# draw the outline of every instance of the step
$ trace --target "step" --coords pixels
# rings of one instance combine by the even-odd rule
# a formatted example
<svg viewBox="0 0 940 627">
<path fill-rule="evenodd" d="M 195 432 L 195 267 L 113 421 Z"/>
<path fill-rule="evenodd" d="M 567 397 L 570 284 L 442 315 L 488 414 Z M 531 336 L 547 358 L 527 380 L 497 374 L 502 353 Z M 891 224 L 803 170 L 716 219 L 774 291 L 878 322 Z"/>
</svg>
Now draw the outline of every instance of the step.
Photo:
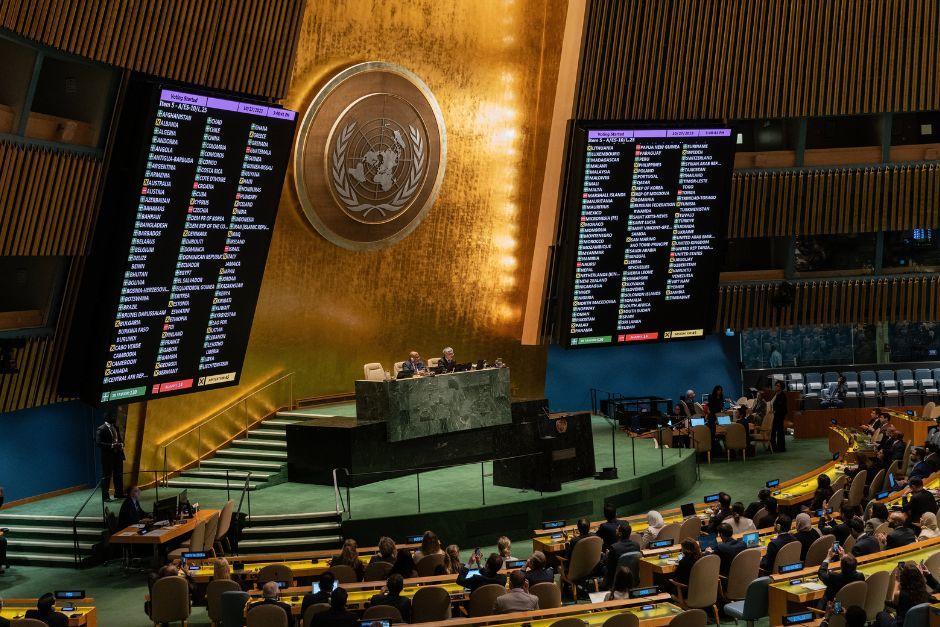
<svg viewBox="0 0 940 627">
<path fill-rule="evenodd" d="M 291 521 L 324 518 L 333 518 L 339 516 L 339 512 L 333 511 L 325 511 L 323 512 L 291 513 L 287 514 L 252 515 L 249 520 L 249 524 L 260 523 L 276 523 L 280 521 Z"/>
<path fill-rule="evenodd" d="M 301 420 L 286 418 L 275 418 L 263 422 L 262 425 L 267 426 L 273 426 L 284 427 L 295 424 L 302 421 Z M 285 430 L 285 436 L 286 434 L 286 428 Z"/>
<path fill-rule="evenodd" d="M 198 469 L 188 470 L 182 472 L 182 477 L 198 477 L 225 480 L 227 475 L 233 487 L 238 483 L 243 483 L 250 471 L 252 481 L 262 482 L 277 474 L 269 472 L 241 470 L 231 470 L 226 474 L 226 470 Z"/>
<path fill-rule="evenodd" d="M 277 462 L 267 462 L 247 460 L 231 459 L 224 459 L 212 458 L 214 459 L 205 460 L 201 462 L 203 468 L 207 467 L 214 468 L 244 469 L 253 471 L 257 470 L 261 471 L 268 470 L 277 472 L 281 470 L 282 464 Z"/>
<path fill-rule="evenodd" d="M 245 539 L 238 542 L 239 552 L 246 552 L 246 550 L 259 549 L 270 549 L 278 547 L 313 546 L 321 546 L 325 544 L 338 545 L 343 542 L 342 536 L 325 536 L 323 537 L 298 537 L 294 538 L 260 539 L 255 540 Z"/>
<path fill-rule="evenodd" d="M 39 522 L 51 524 L 57 523 L 72 525 L 73 520 L 73 516 L 49 515 L 19 514 L 12 513 L 2 513 L 0 516 L 0 526 L 6 526 L 6 522 L 18 521 Z M 102 518 L 93 516 L 81 516 L 76 519 L 79 524 L 94 524 L 102 526 L 104 525 Z"/>
<path fill-rule="evenodd" d="M 44 549 L 51 550 L 57 550 L 71 554 L 74 550 L 74 542 L 70 540 L 19 539 L 9 538 L 8 548 L 12 551 L 22 549 L 29 549 L 40 550 Z M 84 550 L 90 550 L 94 547 L 96 543 L 84 542 L 79 542 L 79 547 Z"/>
<path fill-rule="evenodd" d="M 242 533 L 248 535 L 260 535 L 267 534 L 274 535 L 306 532 L 311 533 L 326 531 L 338 532 L 341 528 L 340 522 L 328 522 L 326 523 L 298 524 L 292 525 L 252 526 L 243 529 Z"/>
<path fill-rule="evenodd" d="M 267 448 L 287 448 L 287 442 L 284 440 L 280 440 L 248 437 L 250 438 L 236 440 L 232 442 L 233 445 L 242 447 L 266 449 Z"/>
<path fill-rule="evenodd" d="M 49 554 L 22 552 L 10 550 L 7 554 L 8 561 L 12 564 L 24 564 L 28 565 L 37 564 L 53 564 L 63 566 L 75 566 L 74 554 L 70 553 L 68 555 L 62 554 Z"/>
<path fill-rule="evenodd" d="M 57 527 L 26 525 L 5 525 L 4 523 L 3 527 L 9 529 L 8 539 L 11 543 L 16 540 L 17 536 L 45 535 L 68 536 L 70 539 L 73 535 L 72 527 Z M 91 536 L 98 537 L 102 535 L 103 528 L 91 528 L 79 526 L 76 531 L 78 536 Z"/>
<path fill-rule="evenodd" d="M 178 477 L 168 481 L 167 485 L 171 487 L 188 488 L 192 488 L 230 490 L 238 490 L 244 486 L 238 485 L 228 484 L 224 481 L 214 481 L 195 478 Z M 248 485 L 248 490 L 251 491 L 258 489 L 258 484 L 251 482 Z"/>
<path fill-rule="evenodd" d="M 287 460 L 287 451 L 262 451 L 251 449 L 242 450 L 230 448 L 219 451 L 214 459 L 222 456 L 249 457 L 257 457 L 274 460 Z"/>
<path fill-rule="evenodd" d="M 249 431 L 249 437 L 257 437 L 282 440 L 286 439 L 286 429 L 272 429 L 260 428 Z"/>
</svg>

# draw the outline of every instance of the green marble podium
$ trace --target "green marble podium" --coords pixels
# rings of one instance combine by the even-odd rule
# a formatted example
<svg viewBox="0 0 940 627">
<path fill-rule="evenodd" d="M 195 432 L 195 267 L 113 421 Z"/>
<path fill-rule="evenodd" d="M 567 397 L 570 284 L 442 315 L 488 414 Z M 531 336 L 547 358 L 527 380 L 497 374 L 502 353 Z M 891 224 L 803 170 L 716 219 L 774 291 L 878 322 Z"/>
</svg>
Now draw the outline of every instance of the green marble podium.
<svg viewBox="0 0 940 627">
<path fill-rule="evenodd" d="M 385 421 L 387 425 L 388 440 L 392 442 L 511 423 L 509 369 L 504 367 L 406 379 L 383 381 L 355 381 L 357 419 Z"/>
</svg>

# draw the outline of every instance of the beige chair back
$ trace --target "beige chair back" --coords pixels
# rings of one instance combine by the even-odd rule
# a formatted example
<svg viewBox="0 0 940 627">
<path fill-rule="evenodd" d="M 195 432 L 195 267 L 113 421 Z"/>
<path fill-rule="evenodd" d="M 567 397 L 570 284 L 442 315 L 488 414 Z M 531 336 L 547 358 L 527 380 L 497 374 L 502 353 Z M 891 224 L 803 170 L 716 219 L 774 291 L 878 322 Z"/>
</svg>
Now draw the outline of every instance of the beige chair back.
<svg viewBox="0 0 940 627">
<path fill-rule="evenodd" d="M 550 627 L 586 627 L 588 623 L 578 618 L 570 617 L 568 618 L 561 619 L 551 623 Z"/>
<path fill-rule="evenodd" d="M 848 499 L 844 505 L 851 507 L 858 507 L 861 503 L 866 485 L 867 477 L 867 470 L 860 470 L 853 479 L 849 491 Z"/>
<path fill-rule="evenodd" d="M 800 561 L 800 557 L 802 546 L 799 541 L 793 541 L 781 547 L 776 556 L 772 571 L 774 574 L 778 573 L 781 566 L 795 563 Z"/>
<path fill-rule="evenodd" d="M 415 566 L 418 577 L 427 577 L 434 576 L 438 566 L 442 566 L 446 555 L 442 553 L 433 554 L 424 556 L 416 562 Z"/>
<path fill-rule="evenodd" d="M 189 551 L 200 552 L 204 550 L 205 540 L 207 533 L 207 520 L 201 520 L 194 527 L 189 540 Z"/>
<path fill-rule="evenodd" d="M 41 620 L 30 618 L 23 618 L 21 619 L 15 619 L 10 622 L 11 627 L 48 627 L 46 623 L 42 622 Z"/>
<path fill-rule="evenodd" d="M 426 365 L 429 370 L 435 370 L 439 365 L 441 358 L 434 357 L 436 358 L 429 358 Z"/>
<path fill-rule="evenodd" d="M 676 615 L 668 624 L 671 627 L 705 627 L 707 616 L 703 610 L 699 609 L 691 609 Z"/>
<path fill-rule="evenodd" d="M 433 622 L 446 620 L 451 617 L 451 600 L 448 591 L 440 586 L 420 586 L 412 599 L 412 623 Z"/>
<path fill-rule="evenodd" d="M 900 460 L 893 460 L 891 464 L 889 465 L 888 470 L 886 474 L 886 478 L 889 475 L 899 476 L 900 472 Z"/>
<path fill-rule="evenodd" d="M 478 588 L 471 593 L 469 598 L 468 611 L 470 617 L 480 617 L 494 614 L 494 606 L 497 599 L 502 595 L 507 593 L 505 586 L 494 584 L 486 584 Z M 579 542 L 576 547 L 580 546 L 581 542 Z"/>
<path fill-rule="evenodd" d="M 638 615 L 634 613 L 626 611 L 610 617 L 603 623 L 602 627 L 639 627 L 640 623 Z"/>
<path fill-rule="evenodd" d="M 716 555 L 704 555 L 692 567 L 689 578 L 689 585 L 685 603 L 687 608 L 709 608 L 717 603 L 720 562 L 720 558 Z"/>
<path fill-rule="evenodd" d="M 832 482 L 831 487 L 834 491 L 845 488 L 848 482 L 848 477 L 842 473 L 836 480 Z"/>
<path fill-rule="evenodd" d="M 668 428 L 660 428 L 657 432 L 657 441 L 659 446 L 664 447 L 672 447 L 674 440 L 674 433 L 672 429 Z"/>
<path fill-rule="evenodd" d="M 213 623 L 220 624 L 222 620 L 221 601 L 221 596 L 223 592 L 232 591 L 240 591 L 241 588 L 237 581 L 230 580 L 213 580 L 208 583 L 206 590 L 206 597 L 207 613 L 210 619 Z"/>
<path fill-rule="evenodd" d="M 931 401 L 924 405 L 921 416 L 924 419 L 929 419 L 931 418 L 936 405 L 933 401 Z"/>
<path fill-rule="evenodd" d="M 404 361 L 397 361 L 399 362 L 394 362 L 394 367 L 393 365 L 394 370 L 392 376 L 397 376 L 402 370 L 403 365 Z"/>
<path fill-rule="evenodd" d="M 363 580 L 368 582 L 377 581 L 383 581 L 387 579 L 393 566 L 391 563 L 380 561 L 376 561 L 368 565 L 365 570 Z"/>
<path fill-rule="evenodd" d="M 558 608 L 562 606 L 561 591 L 559 586 L 552 582 L 541 582 L 532 586 L 528 591 L 539 598 L 539 610 Z"/>
<path fill-rule="evenodd" d="M 835 536 L 830 534 L 819 537 L 813 542 L 807 551 L 804 561 L 804 567 L 813 567 L 821 565 L 823 561 L 827 556 L 835 541 Z"/>
<path fill-rule="evenodd" d="M 159 579 L 154 583 L 151 592 L 151 621 L 156 624 L 183 621 L 188 621 L 191 610 L 188 582 L 187 578 L 175 576 L 167 576 Z"/>
<path fill-rule="evenodd" d="M 216 512 L 210 516 L 206 522 L 203 550 L 209 552 L 213 550 L 220 519 L 220 513 Z M 191 547 L 196 551 L 195 545 L 191 543 Z"/>
<path fill-rule="evenodd" d="M 674 540 L 676 544 L 681 543 L 682 540 L 687 539 L 698 541 L 702 529 L 701 520 L 696 516 L 691 516 L 682 521 L 678 531 L 677 536 Z"/>
<path fill-rule="evenodd" d="M 768 516 L 768 512 L 766 508 L 760 508 L 755 514 L 753 519 L 752 519 L 756 527 L 758 525 L 760 520 L 761 521 Z"/>
<path fill-rule="evenodd" d="M 672 540 L 674 544 L 678 544 L 678 540 L 682 523 L 678 522 L 674 522 L 668 524 L 661 528 L 656 538 L 656 541 L 665 540 Z"/>
<path fill-rule="evenodd" d="M 735 556 L 730 566 L 725 595 L 728 600 L 734 601 L 743 600 L 746 596 L 747 587 L 753 580 L 759 578 L 760 563 L 762 556 L 762 548 L 754 547 L 742 551 Z"/>
<path fill-rule="evenodd" d="M 840 512 L 842 503 L 844 498 L 844 490 L 840 488 L 834 491 L 832 495 L 828 500 L 830 508 L 835 512 Z"/>
<path fill-rule="evenodd" d="M 704 414 L 704 409 L 703 407 L 700 403 L 696 402 L 694 404 L 694 409 L 695 415 L 699 416 L 703 416 Z"/>
<path fill-rule="evenodd" d="M 907 443 L 904 451 L 902 461 L 901 459 L 900 474 L 907 476 L 910 469 L 911 454 L 913 447 L 913 439 Z"/>
<path fill-rule="evenodd" d="M 925 562 L 925 566 L 934 577 L 940 577 L 940 551 L 939 551 L 932 554 Z"/>
<path fill-rule="evenodd" d="M 284 609 L 276 605 L 270 604 L 262 604 L 249 609 L 246 615 L 246 623 L 247 627 L 288 627 L 288 617 Z"/>
<path fill-rule="evenodd" d="M 335 580 L 342 584 L 347 583 L 355 583 L 359 580 L 356 572 L 351 566 L 341 564 L 339 565 L 334 565 L 327 569 L 327 572 L 331 572 L 335 578 Z"/>
<path fill-rule="evenodd" d="M 287 564 L 268 564 L 261 569 L 258 574 L 257 580 L 262 587 L 264 583 L 274 581 L 283 581 L 292 582 L 294 577 L 292 570 Z"/>
<path fill-rule="evenodd" d="M 566 572 L 566 577 L 568 581 L 577 581 L 590 575 L 594 570 L 601 558 L 601 554 L 603 546 L 603 541 L 600 537 L 594 536 L 581 539 L 577 542 L 572 553 L 570 562 Z"/>
<path fill-rule="evenodd" d="M 879 613 L 884 610 L 885 604 L 891 572 L 889 571 L 878 571 L 868 576 L 865 581 L 867 585 L 866 596 L 864 608 L 868 617 L 869 622 L 874 621 Z"/>
<path fill-rule="evenodd" d="M 850 534 L 842 545 L 842 547 L 847 553 L 851 551 L 854 546 L 856 542 L 856 538 Z"/>
<path fill-rule="evenodd" d="M 215 537 L 215 541 L 218 542 L 222 540 L 230 530 L 234 506 L 234 500 L 228 500 L 225 504 L 219 516 L 219 520 Z"/>
<path fill-rule="evenodd" d="M 885 470 L 881 469 L 877 471 L 872 480 L 869 487 L 869 495 L 873 497 L 882 491 L 882 487 L 885 479 Z"/>
<path fill-rule="evenodd" d="M 308 626 L 310 625 L 315 615 L 330 609 L 330 605 L 327 603 L 319 603 L 308 606 L 303 616 L 303 625 Z"/>
<path fill-rule="evenodd" d="M 403 618 L 398 608 L 387 605 L 378 605 L 367 608 L 362 616 L 362 621 L 372 620 L 376 621 L 381 620 L 387 620 L 392 623 L 404 623 Z"/>
<path fill-rule="evenodd" d="M 710 453 L 712 447 L 711 440 L 711 432 L 707 426 L 697 426 L 692 429 L 692 437 L 694 441 L 694 448 L 696 453 Z"/>
<path fill-rule="evenodd" d="M 383 381 L 385 378 L 385 372 L 381 363 L 376 362 L 372 362 L 363 365 L 364 378 L 365 380 L 374 381 Z"/>
<path fill-rule="evenodd" d="M 890 523 L 887 521 L 880 524 L 875 530 L 875 535 L 882 534 L 887 534 L 891 531 L 890 527 Z"/>
<path fill-rule="evenodd" d="M 868 587 L 866 581 L 856 581 L 845 585 L 835 596 L 835 601 L 841 601 L 842 607 L 847 608 L 854 605 L 864 608 L 866 607 L 866 598 Z"/>
<path fill-rule="evenodd" d="M 746 450 L 748 445 L 747 432 L 743 424 L 737 423 L 733 423 L 725 427 L 725 442 L 727 451 L 743 451 L 746 455 Z M 742 454 L 742 461 L 745 457 Z"/>
</svg>

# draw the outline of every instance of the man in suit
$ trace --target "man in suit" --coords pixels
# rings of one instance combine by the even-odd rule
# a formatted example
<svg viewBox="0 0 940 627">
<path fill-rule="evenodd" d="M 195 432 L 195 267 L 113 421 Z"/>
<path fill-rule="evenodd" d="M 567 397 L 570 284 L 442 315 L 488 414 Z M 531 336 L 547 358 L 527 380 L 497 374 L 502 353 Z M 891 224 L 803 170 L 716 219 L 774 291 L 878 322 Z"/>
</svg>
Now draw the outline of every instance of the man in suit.
<svg viewBox="0 0 940 627">
<path fill-rule="evenodd" d="M 450 373 L 456 370 L 457 363 L 455 359 L 455 354 L 454 349 L 450 347 L 445 347 L 442 352 L 442 357 L 438 363 L 437 370 L 438 373 Z"/>
<path fill-rule="evenodd" d="M 910 490 L 904 510 L 907 515 L 908 525 L 918 525 L 923 514 L 927 512 L 936 514 L 938 510 L 937 502 L 933 494 L 924 489 L 922 476 L 913 476 L 909 482 Z"/>
<path fill-rule="evenodd" d="M 882 551 L 885 541 L 884 534 L 875 534 L 876 526 L 876 522 L 870 519 L 864 523 L 864 534 L 857 537 L 856 542 L 853 546 L 851 552 L 854 557 L 860 557 Z"/>
<path fill-rule="evenodd" d="M 388 577 L 385 588 L 381 594 L 375 595 L 370 599 L 369 607 L 380 606 L 389 606 L 394 607 L 399 610 L 405 623 L 411 623 L 411 601 L 407 598 L 400 596 L 404 586 L 404 580 L 402 575 L 396 573 Z"/>
<path fill-rule="evenodd" d="M 607 568 L 607 579 L 608 585 L 612 585 L 617 570 L 620 557 L 627 553 L 636 552 L 641 552 L 641 548 L 637 543 L 630 539 L 632 532 L 632 527 L 628 522 L 624 522 L 617 528 L 618 540 L 609 547 L 606 564 Z"/>
<path fill-rule="evenodd" d="M 426 365 L 421 358 L 419 353 L 416 350 L 409 353 L 409 359 L 403 362 L 401 370 L 403 372 L 409 372 L 413 374 L 419 374 L 424 372 L 427 370 Z"/>
<path fill-rule="evenodd" d="M 711 534 L 716 534 L 719 526 L 727 517 L 732 516 L 731 505 L 731 498 L 729 494 L 724 492 L 719 492 L 718 508 L 711 517 L 707 525 L 707 532 Z"/>
<path fill-rule="evenodd" d="M 140 505 L 139 500 L 141 493 L 140 489 L 136 486 L 132 486 L 127 492 L 127 497 L 120 508 L 119 517 L 119 527 L 122 529 L 145 521 L 149 518 L 147 514 Z"/>
<path fill-rule="evenodd" d="M 822 399 L 820 405 L 823 408 L 835 408 L 840 409 L 844 407 L 847 394 L 846 378 L 840 375 L 838 381 L 829 383 L 822 394 Z"/>
<path fill-rule="evenodd" d="M 582 518 L 577 521 L 577 529 L 578 535 L 577 535 L 569 540 L 568 547 L 565 554 L 565 558 L 569 563 L 575 547 L 578 542 L 583 539 L 591 536 L 590 529 L 590 523 L 587 518 Z"/>
<path fill-rule="evenodd" d="M 513 571 L 509 577 L 509 591 L 498 598 L 495 603 L 494 610 L 497 614 L 530 611 L 539 609 L 539 601 L 538 597 L 529 593 L 529 585 L 527 580 L 521 571 Z"/>
<path fill-rule="evenodd" d="M 294 623 L 292 612 L 290 605 L 279 600 L 279 591 L 278 584 L 272 581 L 264 584 L 262 590 L 263 600 L 252 603 L 248 606 L 248 614 L 255 608 L 262 605 L 273 605 L 283 609 L 287 616 L 287 623 L 288 627 L 293 627 Z"/>
<path fill-rule="evenodd" d="M 773 570 L 777 554 L 782 547 L 791 542 L 797 541 L 796 537 L 790 533 L 792 522 L 791 518 L 784 514 L 779 514 L 774 525 L 778 535 L 770 541 L 767 547 L 766 552 L 760 563 L 761 570 L 768 573 Z"/>
<path fill-rule="evenodd" d="M 730 571 L 731 564 L 736 556 L 748 547 L 743 540 L 733 538 L 733 528 L 726 523 L 718 524 L 718 536 L 720 541 L 714 549 L 708 550 L 719 556 L 720 560 L 720 574 L 727 577 Z"/>
<path fill-rule="evenodd" d="M 311 592 L 304 595 L 302 602 L 300 616 L 303 617 L 308 607 L 317 604 L 329 604 L 331 600 L 331 593 L 335 584 L 335 577 L 332 572 L 326 571 L 319 577 L 319 591 L 315 593 Z"/>
<path fill-rule="evenodd" d="M 909 481 L 915 477 L 919 477 L 922 479 L 929 477 L 934 471 L 931 465 L 925 461 L 926 453 L 925 449 L 919 447 L 912 449 L 911 460 L 911 469 L 908 476 Z"/>
<path fill-rule="evenodd" d="M 522 569 L 530 586 L 544 582 L 554 582 L 554 572 L 553 568 L 547 565 L 547 558 L 542 551 L 534 551 L 527 562 L 526 566 Z"/>
<path fill-rule="evenodd" d="M 479 573 L 472 577 L 468 577 L 469 571 L 468 567 L 462 567 L 455 582 L 471 591 L 471 593 L 481 586 L 489 584 L 496 584 L 504 587 L 506 584 L 506 575 L 499 572 L 502 568 L 503 564 L 503 559 L 498 553 L 491 553 L 484 566 L 480 568 Z"/>
<path fill-rule="evenodd" d="M 618 540 L 618 530 L 624 523 L 616 518 L 616 507 L 610 503 L 604 504 L 604 512 L 605 522 L 600 525 L 595 533 L 599 537 L 603 539 L 603 549 L 606 550 Z"/>
<path fill-rule="evenodd" d="M 25 617 L 35 619 L 40 621 L 51 627 L 67 627 L 68 623 L 68 617 L 64 614 L 55 610 L 55 596 L 51 593 L 45 593 L 37 600 L 37 609 L 31 609 L 26 612 Z"/>
<path fill-rule="evenodd" d="M 861 518 L 857 517 L 857 508 L 845 508 L 842 513 L 843 521 L 832 519 L 830 514 L 826 514 L 819 518 L 819 530 L 822 535 L 831 535 L 835 536 L 836 540 L 843 545 L 850 536 L 857 540 L 864 530 L 864 523 Z"/>
<path fill-rule="evenodd" d="M 888 520 L 890 531 L 887 535 L 886 539 L 885 550 L 897 548 L 911 544 L 917 541 L 917 535 L 913 529 L 908 526 L 908 520 L 904 513 L 900 512 L 892 512 L 889 516 Z"/>
<path fill-rule="evenodd" d="M 330 599 L 330 609 L 322 612 L 317 613 L 311 621 L 310 627 L 358 627 L 358 619 L 356 615 L 346 610 L 346 606 L 348 598 L 348 594 L 346 590 L 342 588 L 336 588 L 332 593 Z"/>
<path fill-rule="evenodd" d="M 99 426 L 96 432 L 96 444 L 101 452 L 102 469 L 103 473 L 102 494 L 104 501 L 109 502 L 124 498 L 123 479 L 123 462 L 125 458 L 123 441 L 113 414 L 109 412 L 105 414 L 105 418 L 103 424 Z M 112 478 L 114 482 L 114 499 L 110 495 L 110 486 Z"/>
<path fill-rule="evenodd" d="M 857 581 L 864 581 L 864 574 L 857 572 L 857 562 L 855 557 L 847 553 L 840 547 L 838 551 L 830 550 L 826 558 L 819 567 L 818 574 L 819 580 L 826 585 L 824 599 L 825 603 L 831 602 L 841 589 L 849 583 Z M 836 559 L 840 559 L 840 572 L 829 572 L 829 563 Z"/>
</svg>

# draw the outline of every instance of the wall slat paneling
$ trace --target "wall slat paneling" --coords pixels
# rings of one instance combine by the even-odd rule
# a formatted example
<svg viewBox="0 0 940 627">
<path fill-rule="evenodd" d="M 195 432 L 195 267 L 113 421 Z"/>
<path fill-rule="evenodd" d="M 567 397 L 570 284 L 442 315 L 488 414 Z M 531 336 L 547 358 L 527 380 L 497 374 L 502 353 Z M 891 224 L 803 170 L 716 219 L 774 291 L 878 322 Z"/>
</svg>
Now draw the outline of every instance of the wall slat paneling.
<svg viewBox="0 0 940 627">
<path fill-rule="evenodd" d="M 215 88 L 272 98 L 285 97 L 288 88 L 305 0 L 0 0 L 0 27 L 46 45 L 101 62 L 154 75 Z"/>
<path fill-rule="evenodd" d="M 773 306 L 772 299 L 776 284 L 723 284 L 719 290 L 716 329 L 772 328 L 781 325 L 846 324 L 936 320 L 940 301 L 940 276 L 918 276 L 863 279 L 801 281 L 795 284 L 795 298 L 792 305 L 779 309 Z"/>
<path fill-rule="evenodd" d="M 582 119 L 724 119 L 837 115 L 891 111 L 910 111 L 940 108 L 940 92 L 937 88 L 937 63 L 940 58 L 940 11 L 935 0 L 864 1 L 860 0 L 746 0 L 711 2 L 693 0 L 595 0 L 589 4 L 585 24 L 584 54 L 576 103 L 576 116 Z"/>
</svg>

